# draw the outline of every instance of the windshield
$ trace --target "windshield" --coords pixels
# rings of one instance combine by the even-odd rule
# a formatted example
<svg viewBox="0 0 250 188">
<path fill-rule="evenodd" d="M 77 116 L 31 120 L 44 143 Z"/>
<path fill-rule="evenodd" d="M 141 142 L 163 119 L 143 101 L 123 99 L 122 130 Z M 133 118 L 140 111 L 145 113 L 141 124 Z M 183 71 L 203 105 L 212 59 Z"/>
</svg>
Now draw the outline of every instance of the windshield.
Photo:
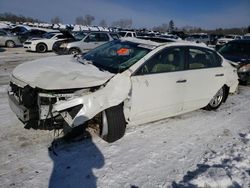
<svg viewBox="0 0 250 188">
<path fill-rule="evenodd" d="M 42 37 L 48 39 L 52 38 L 55 34 L 56 33 L 46 33 L 42 35 Z"/>
<path fill-rule="evenodd" d="M 225 37 L 225 38 L 232 39 L 234 38 L 234 36 L 228 35 L 226 36 Z"/>
<path fill-rule="evenodd" d="M 231 55 L 245 55 L 249 56 L 250 54 L 250 43 L 245 42 L 239 43 L 241 42 L 236 42 L 234 43 L 228 43 L 221 47 L 218 51 L 220 53 L 224 55 L 226 54 Z"/>
<path fill-rule="evenodd" d="M 78 32 L 74 34 L 75 39 L 78 40 L 82 40 L 87 34 L 88 33 Z"/>
<path fill-rule="evenodd" d="M 122 38 L 123 37 L 126 35 L 126 32 L 119 32 L 119 34 Z"/>
<path fill-rule="evenodd" d="M 92 62 L 94 65 L 101 69 L 103 69 L 113 73 L 118 73 L 123 71 L 127 69 L 151 51 L 152 47 L 152 46 L 148 47 L 147 45 L 144 45 L 127 41 L 115 40 L 114 40 L 103 45 L 90 51 L 86 54 L 83 54 L 82 59 L 85 60 Z"/>
</svg>

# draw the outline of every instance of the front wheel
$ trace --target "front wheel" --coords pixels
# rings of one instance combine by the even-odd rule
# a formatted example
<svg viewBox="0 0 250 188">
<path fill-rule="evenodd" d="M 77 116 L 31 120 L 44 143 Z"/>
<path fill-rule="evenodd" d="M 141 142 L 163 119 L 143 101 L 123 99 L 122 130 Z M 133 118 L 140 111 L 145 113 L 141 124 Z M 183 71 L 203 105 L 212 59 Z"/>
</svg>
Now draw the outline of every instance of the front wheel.
<svg viewBox="0 0 250 188">
<path fill-rule="evenodd" d="M 123 111 L 123 105 L 121 104 L 118 105 L 113 107 L 111 107 L 102 112 L 102 120 L 101 131 L 100 136 L 106 141 L 110 143 L 115 141 L 123 137 L 125 133 L 126 128 L 126 124 L 125 117 Z"/>
<path fill-rule="evenodd" d="M 73 48 L 69 50 L 69 54 L 76 55 L 80 54 L 80 50 L 76 49 L 77 48 Z"/>
<path fill-rule="evenodd" d="M 226 97 L 226 92 L 224 91 L 226 91 L 225 87 L 223 87 L 220 89 L 219 90 L 210 101 L 208 105 L 203 109 L 208 110 L 214 110 L 218 108 L 219 108 L 219 107 L 222 103 L 223 102 L 225 97 Z"/>
<path fill-rule="evenodd" d="M 40 43 L 38 45 L 37 43 L 36 50 L 37 52 L 41 53 L 45 53 L 47 51 L 47 47 L 46 44 Z"/>
</svg>

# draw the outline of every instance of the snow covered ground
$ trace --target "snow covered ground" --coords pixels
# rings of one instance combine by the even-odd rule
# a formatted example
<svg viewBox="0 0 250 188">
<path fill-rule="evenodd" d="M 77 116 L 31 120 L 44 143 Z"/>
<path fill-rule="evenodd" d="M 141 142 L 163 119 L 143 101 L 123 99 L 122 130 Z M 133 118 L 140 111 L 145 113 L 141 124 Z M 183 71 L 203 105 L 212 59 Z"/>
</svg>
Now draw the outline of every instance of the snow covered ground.
<svg viewBox="0 0 250 188">
<path fill-rule="evenodd" d="M 30 188 L 53 187 L 85 187 L 118 188 L 123 187 L 127 188 L 146 187 L 171 187 L 175 188 L 190 187 L 250 187 L 250 86 L 240 86 L 238 94 L 229 96 L 228 100 L 216 111 L 209 111 L 199 110 L 179 116 L 148 124 L 128 127 L 125 136 L 115 143 L 109 144 L 94 135 L 90 138 L 67 142 L 56 139 L 51 151 L 54 132 L 30 130 L 24 129 L 22 124 L 9 109 L 6 92 L 7 84 L 2 84 L 0 89 L 0 187 L 7 187 L 16 188 L 25 187 Z M 21 57 L 15 61 L 21 63 L 24 57 Z M 0 65 L 4 64 L 1 58 L 0 52 Z M 6 67 L 7 57 L 4 61 Z"/>
</svg>

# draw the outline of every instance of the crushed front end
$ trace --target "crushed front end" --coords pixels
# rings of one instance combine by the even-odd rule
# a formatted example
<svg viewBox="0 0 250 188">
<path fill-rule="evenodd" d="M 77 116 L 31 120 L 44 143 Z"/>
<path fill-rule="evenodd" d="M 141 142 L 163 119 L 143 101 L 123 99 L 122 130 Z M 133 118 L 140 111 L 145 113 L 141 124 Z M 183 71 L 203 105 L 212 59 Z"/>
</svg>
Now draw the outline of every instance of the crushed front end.
<svg viewBox="0 0 250 188">
<path fill-rule="evenodd" d="M 57 102 L 64 101 L 73 97 L 75 90 L 66 90 L 48 91 L 31 87 L 27 85 L 25 87 L 21 87 L 10 81 L 10 85 L 8 93 L 9 105 L 11 109 L 17 116 L 25 125 L 25 128 L 30 128 L 47 130 L 58 129 L 62 128 L 65 123 L 65 120 L 59 112 L 55 111 L 53 107 Z M 81 109 L 82 105 L 78 105 L 74 107 L 66 110 L 73 118 L 80 109 Z"/>
</svg>

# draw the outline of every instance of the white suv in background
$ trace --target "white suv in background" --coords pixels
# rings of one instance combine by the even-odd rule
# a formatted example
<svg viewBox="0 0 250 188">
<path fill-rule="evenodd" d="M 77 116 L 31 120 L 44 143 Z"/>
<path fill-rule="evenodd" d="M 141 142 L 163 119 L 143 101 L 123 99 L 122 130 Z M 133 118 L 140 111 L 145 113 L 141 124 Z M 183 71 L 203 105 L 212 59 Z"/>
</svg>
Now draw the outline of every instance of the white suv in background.
<svg viewBox="0 0 250 188">
<path fill-rule="evenodd" d="M 65 54 L 76 54 L 85 53 L 107 42 L 114 40 L 119 39 L 119 35 L 115 33 L 105 32 L 92 32 L 88 34 L 82 39 L 83 40 L 67 43 L 69 44 L 66 44 Z M 60 47 L 63 48 L 63 45 Z"/>
<path fill-rule="evenodd" d="M 226 35 L 226 36 L 217 40 L 217 44 L 215 45 L 221 46 L 229 42 L 230 41 L 237 39 L 242 39 L 242 37 L 238 35 Z"/>
<path fill-rule="evenodd" d="M 118 34 L 122 37 L 137 37 L 136 33 L 132 31 L 120 31 Z"/>
</svg>

